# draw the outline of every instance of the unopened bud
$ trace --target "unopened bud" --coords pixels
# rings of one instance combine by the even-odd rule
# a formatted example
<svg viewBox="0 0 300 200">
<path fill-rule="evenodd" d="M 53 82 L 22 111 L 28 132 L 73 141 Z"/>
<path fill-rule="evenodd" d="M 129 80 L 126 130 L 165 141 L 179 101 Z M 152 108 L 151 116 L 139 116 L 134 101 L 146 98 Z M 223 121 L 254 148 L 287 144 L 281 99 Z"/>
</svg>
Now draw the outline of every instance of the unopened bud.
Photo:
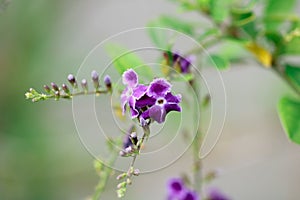
<svg viewBox="0 0 300 200">
<path fill-rule="evenodd" d="M 46 92 L 49 93 L 50 93 L 51 90 L 49 86 L 48 85 L 44 85 L 43 87 Z"/>
<path fill-rule="evenodd" d="M 139 176 L 140 172 L 140 170 L 139 169 L 135 169 L 133 173 L 133 175 L 138 176 Z"/>
<path fill-rule="evenodd" d="M 82 88 L 84 91 L 85 92 L 89 91 L 88 90 L 87 80 L 86 79 L 82 79 L 81 84 Z"/>
<path fill-rule="evenodd" d="M 55 91 L 55 100 L 58 100 L 60 96 L 60 92 L 59 91 Z"/>
<path fill-rule="evenodd" d="M 126 186 L 127 182 L 122 182 L 118 184 L 117 187 L 118 189 L 122 188 Z"/>
<path fill-rule="evenodd" d="M 121 173 L 123 174 L 118 175 L 116 179 L 119 180 L 120 180 L 126 177 L 127 174 L 125 173 Z"/>
<path fill-rule="evenodd" d="M 96 90 L 98 89 L 100 85 L 99 84 L 99 74 L 94 70 L 93 72 L 92 70 L 91 76 L 93 81 L 94 87 Z"/>
<path fill-rule="evenodd" d="M 62 84 L 62 88 L 65 93 L 68 94 L 70 93 L 70 91 L 67 85 L 66 84 Z"/>
<path fill-rule="evenodd" d="M 71 85 L 75 88 L 77 88 L 77 83 L 74 75 L 70 74 L 69 74 L 67 78 Z"/>
<path fill-rule="evenodd" d="M 126 154 L 123 150 L 119 152 L 119 155 L 123 157 L 127 155 Z"/>
<path fill-rule="evenodd" d="M 129 178 L 127 178 L 126 183 L 129 185 L 133 184 L 132 183 L 131 179 Z"/>
<path fill-rule="evenodd" d="M 54 91 L 59 91 L 59 89 L 57 85 L 53 82 L 51 82 L 51 85 Z"/>
<path fill-rule="evenodd" d="M 104 78 L 104 83 L 109 91 L 110 89 L 111 91 L 111 85 L 112 87 L 111 80 L 111 79 L 109 75 L 106 75 Z"/>
</svg>

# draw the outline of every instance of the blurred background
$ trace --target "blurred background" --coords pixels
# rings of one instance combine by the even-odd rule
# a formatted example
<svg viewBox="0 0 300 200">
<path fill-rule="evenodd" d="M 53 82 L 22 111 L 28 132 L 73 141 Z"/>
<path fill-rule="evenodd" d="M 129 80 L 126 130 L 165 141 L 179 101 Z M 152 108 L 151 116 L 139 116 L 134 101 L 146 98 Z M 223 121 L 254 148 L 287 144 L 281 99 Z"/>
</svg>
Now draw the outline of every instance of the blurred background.
<svg viewBox="0 0 300 200">
<path fill-rule="evenodd" d="M 24 94 L 30 86 L 41 90 L 43 84 L 55 81 L 61 84 L 69 73 L 75 73 L 89 51 L 101 41 L 112 35 L 131 28 L 142 27 L 150 20 L 161 14 L 170 14 L 181 16 L 177 11 L 177 5 L 165 0 L 130 0 L 126 1 L 108 0 L 33 0 L 29 1 L 15 0 L 0 0 L 0 146 L 0 200 L 85 199 L 92 194 L 98 179 L 93 167 L 93 157 L 85 150 L 77 134 L 72 115 L 72 105 L 70 101 L 48 101 L 34 104 L 24 98 Z M 300 147 L 288 141 L 278 119 L 276 105 L 281 95 L 293 93 L 274 73 L 261 68 L 255 62 L 240 66 L 236 66 L 222 73 L 227 91 L 228 107 L 226 122 L 221 139 L 211 154 L 204 159 L 204 170 L 216 169 L 220 170 L 220 177 L 211 184 L 219 187 L 233 199 L 254 200 L 252 199 L 298 200 L 300 196 L 299 186 L 300 180 Z M 165 184 L 169 177 L 178 176 L 181 172 L 189 170 L 192 162 L 188 152 L 170 167 L 134 179 L 134 185 L 129 187 L 126 199 L 164 199 L 166 194 Z M 115 192 L 116 181 L 112 178 L 102 199 L 117 199 Z M 183 18 L 204 20 L 195 13 L 189 13 Z M 297 10 L 300 11 L 298 2 Z"/>
</svg>

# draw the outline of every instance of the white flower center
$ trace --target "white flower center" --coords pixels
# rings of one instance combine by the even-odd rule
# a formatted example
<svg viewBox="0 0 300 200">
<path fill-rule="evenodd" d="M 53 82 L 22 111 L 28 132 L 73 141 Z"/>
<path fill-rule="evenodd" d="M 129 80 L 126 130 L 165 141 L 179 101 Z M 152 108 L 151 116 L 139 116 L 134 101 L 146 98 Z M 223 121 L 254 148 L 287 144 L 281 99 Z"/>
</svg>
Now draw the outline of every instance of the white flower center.
<svg viewBox="0 0 300 200">
<path fill-rule="evenodd" d="M 158 98 L 156 102 L 156 105 L 160 105 L 161 106 L 165 104 L 166 102 L 167 101 L 163 98 Z"/>
</svg>

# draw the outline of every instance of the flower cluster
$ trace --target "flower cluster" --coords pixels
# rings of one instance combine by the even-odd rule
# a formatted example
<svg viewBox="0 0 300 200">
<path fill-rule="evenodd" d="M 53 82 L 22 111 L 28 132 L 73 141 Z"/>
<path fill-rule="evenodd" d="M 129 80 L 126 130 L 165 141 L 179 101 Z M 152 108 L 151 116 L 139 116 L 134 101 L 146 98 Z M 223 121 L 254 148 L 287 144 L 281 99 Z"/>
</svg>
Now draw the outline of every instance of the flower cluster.
<svg viewBox="0 0 300 200">
<path fill-rule="evenodd" d="M 167 65 L 171 66 L 172 67 L 176 70 L 183 74 L 186 74 L 191 72 L 191 63 L 195 61 L 195 57 L 194 55 L 190 55 L 185 57 L 181 56 L 178 52 L 165 52 L 163 55 Z"/>
<path fill-rule="evenodd" d="M 185 185 L 182 179 L 178 178 L 174 178 L 170 180 L 169 181 L 167 185 L 168 191 L 168 193 L 167 200 L 200 200 L 200 198 L 196 192 L 191 190 L 185 186 Z"/>
<path fill-rule="evenodd" d="M 181 108 L 179 104 L 181 101 L 181 95 L 172 95 L 171 90 L 172 85 L 164 79 L 160 78 L 155 79 L 148 85 L 138 84 L 138 75 L 133 69 L 129 69 L 123 73 L 123 84 L 127 86 L 121 95 L 121 106 L 124 114 L 126 110 L 126 105 L 128 105 L 130 109 L 131 117 L 134 118 L 138 118 L 142 122 L 148 119 L 152 119 L 159 123 L 163 123 L 167 114 L 171 111 L 181 112 Z"/>
<path fill-rule="evenodd" d="M 167 200 L 199 200 L 201 199 L 199 194 L 194 191 L 191 190 L 185 186 L 184 181 L 180 178 L 173 178 L 171 179 L 170 179 L 167 185 L 168 193 Z M 227 197 L 216 188 L 211 188 L 207 191 L 207 195 L 205 199 L 206 200 L 229 200 L 229 198 Z"/>
<path fill-rule="evenodd" d="M 135 127 L 133 126 L 129 128 L 128 134 L 127 132 L 123 141 L 123 149 L 119 152 L 120 156 L 129 156 L 137 152 L 138 150 L 138 140 L 137 133 L 133 130 L 135 130 Z"/>
</svg>

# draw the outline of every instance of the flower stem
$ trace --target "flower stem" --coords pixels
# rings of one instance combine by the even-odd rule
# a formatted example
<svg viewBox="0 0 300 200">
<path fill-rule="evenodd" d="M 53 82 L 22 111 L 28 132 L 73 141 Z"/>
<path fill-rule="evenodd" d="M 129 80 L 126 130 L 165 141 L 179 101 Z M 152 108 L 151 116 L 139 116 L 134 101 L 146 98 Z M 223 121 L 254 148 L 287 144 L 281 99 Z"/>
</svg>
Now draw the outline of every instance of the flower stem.
<svg viewBox="0 0 300 200">
<path fill-rule="evenodd" d="M 202 161 L 199 155 L 202 141 L 202 136 L 200 120 L 199 122 L 197 121 L 196 123 L 199 123 L 192 145 L 193 157 L 193 168 L 194 184 L 194 188 L 198 193 L 202 193 Z M 200 85 L 198 86 L 195 78 L 190 84 L 194 91 L 196 95 L 196 103 L 200 105 L 201 105 L 201 98 L 200 91 L 198 87 L 200 87 Z M 199 114 L 197 109 L 195 109 L 194 117 L 197 119 Z"/>
</svg>

